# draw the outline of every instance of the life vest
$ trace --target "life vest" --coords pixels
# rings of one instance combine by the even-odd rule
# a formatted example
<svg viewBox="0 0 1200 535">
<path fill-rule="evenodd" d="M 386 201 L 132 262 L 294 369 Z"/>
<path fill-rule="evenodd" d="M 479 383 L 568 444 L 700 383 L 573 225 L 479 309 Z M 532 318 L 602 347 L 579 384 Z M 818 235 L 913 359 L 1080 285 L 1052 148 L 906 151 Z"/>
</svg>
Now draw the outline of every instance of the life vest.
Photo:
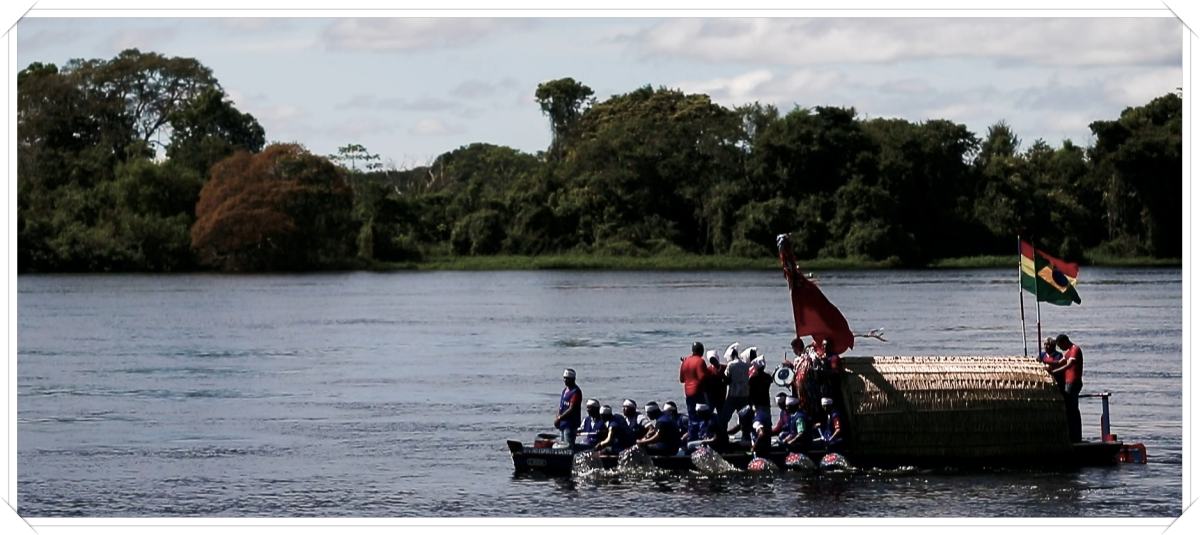
<svg viewBox="0 0 1200 535">
<path fill-rule="evenodd" d="M 572 400 L 576 400 L 575 408 L 561 419 L 558 424 L 558 429 L 574 429 L 580 426 L 581 422 L 582 398 L 582 391 L 576 384 L 575 386 L 565 387 L 560 396 L 560 402 L 558 412 L 561 414 L 571 406 Z"/>
<path fill-rule="evenodd" d="M 611 446 L 613 453 L 619 453 L 628 448 L 633 446 L 636 440 L 633 430 L 628 424 L 627 420 L 623 417 L 614 417 L 608 425 L 608 432 L 615 434 Z"/>
<path fill-rule="evenodd" d="M 579 431 L 577 442 L 584 446 L 593 446 L 598 443 L 602 431 L 606 429 L 605 423 L 598 417 L 594 418 L 589 415 L 584 421 Z"/>
<path fill-rule="evenodd" d="M 670 415 L 664 414 L 656 420 L 656 427 L 660 437 L 657 442 L 660 448 L 670 451 L 676 450 L 679 448 L 681 433 L 674 420 Z"/>
</svg>

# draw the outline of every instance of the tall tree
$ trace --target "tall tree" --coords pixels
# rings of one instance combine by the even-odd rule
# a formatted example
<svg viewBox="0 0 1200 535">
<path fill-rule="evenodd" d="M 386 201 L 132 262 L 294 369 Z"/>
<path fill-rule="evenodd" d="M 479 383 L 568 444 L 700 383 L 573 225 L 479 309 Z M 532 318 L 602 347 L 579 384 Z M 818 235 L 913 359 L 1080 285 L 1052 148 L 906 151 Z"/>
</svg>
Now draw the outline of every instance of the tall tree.
<svg viewBox="0 0 1200 535">
<path fill-rule="evenodd" d="M 124 50 L 111 60 L 72 60 L 64 66 L 64 71 L 76 73 L 80 78 L 84 90 L 99 93 L 124 104 L 124 121 L 135 133 L 136 138 L 148 144 L 166 146 L 156 137 L 168 123 L 172 114 L 181 109 L 190 101 L 207 91 L 220 88 L 212 71 L 194 58 L 168 57 L 154 52 L 144 53 L 135 48 Z"/>
<path fill-rule="evenodd" d="M 208 89 L 186 103 L 168 117 L 172 126 L 171 141 L 166 152 L 168 158 L 177 164 L 194 170 L 202 175 L 207 175 L 212 164 L 239 150 L 259 152 L 265 143 L 265 131 L 252 115 L 238 111 L 222 92 L 216 89 Z"/>
<path fill-rule="evenodd" d="M 1105 191 L 1105 216 L 1110 239 L 1122 241 L 1127 253 L 1153 254 L 1158 256 L 1179 257 L 1182 251 L 1182 183 L 1180 179 L 1182 171 L 1182 98 L 1170 92 L 1143 106 L 1126 108 L 1116 121 L 1095 121 L 1089 126 L 1097 139 L 1089 153 L 1098 185 L 1102 184 Z"/>
<path fill-rule="evenodd" d="M 569 77 L 544 82 L 538 85 L 534 95 L 542 111 L 550 120 L 552 139 L 550 154 L 556 158 L 560 156 L 576 123 L 585 110 L 585 106 L 592 103 L 593 89 Z"/>
</svg>

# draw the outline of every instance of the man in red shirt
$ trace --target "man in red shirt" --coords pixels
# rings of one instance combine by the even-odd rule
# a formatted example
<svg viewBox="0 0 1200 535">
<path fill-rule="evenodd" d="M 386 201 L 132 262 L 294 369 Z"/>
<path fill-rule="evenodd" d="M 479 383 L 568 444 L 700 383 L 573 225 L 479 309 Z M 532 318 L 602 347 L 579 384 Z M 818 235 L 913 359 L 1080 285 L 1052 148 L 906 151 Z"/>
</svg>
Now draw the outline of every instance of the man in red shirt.
<svg viewBox="0 0 1200 535">
<path fill-rule="evenodd" d="M 698 436 L 698 420 L 695 408 L 699 404 L 709 404 L 704 390 L 707 380 L 713 373 L 708 364 L 702 356 L 704 352 L 704 346 L 699 342 L 693 342 L 691 354 L 683 358 L 680 367 L 679 380 L 684 386 L 685 401 L 689 418 L 688 427 L 688 434 L 692 437 Z"/>
<path fill-rule="evenodd" d="M 1066 334 L 1060 334 L 1056 339 L 1056 343 L 1059 349 L 1063 351 L 1062 357 L 1050 370 L 1052 375 L 1061 373 L 1063 378 L 1062 386 L 1066 407 L 1068 426 L 1072 442 L 1082 442 L 1081 419 L 1078 404 L 1079 394 L 1082 388 L 1083 366 L 1083 353 L 1080 347 L 1072 343 Z"/>
</svg>

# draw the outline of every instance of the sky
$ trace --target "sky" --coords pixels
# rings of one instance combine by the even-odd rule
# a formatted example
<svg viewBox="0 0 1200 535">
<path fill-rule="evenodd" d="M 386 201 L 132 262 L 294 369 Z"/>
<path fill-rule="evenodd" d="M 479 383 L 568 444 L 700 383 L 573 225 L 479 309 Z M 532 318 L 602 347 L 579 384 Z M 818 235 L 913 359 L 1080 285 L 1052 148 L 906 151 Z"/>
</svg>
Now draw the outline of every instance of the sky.
<svg viewBox="0 0 1200 535">
<path fill-rule="evenodd" d="M 592 88 L 599 101 L 649 84 L 708 94 L 726 107 L 757 101 L 788 109 L 830 105 L 854 107 L 862 118 L 893 117 L 916 121 L 946 119 L 961 123 L 981 137 L 998 121 L 1008 122 L 1026 147 L 1039 138 L 1057 147 L 1064 140 L 1091 145 L 1090 121 L 1116 118 L 1124 108 L 1145 103 L 1182 85 L 1182 26 L 1175 18 L 776 18 L 556 18 L 534 19 L 506 18 L 24 18 L 18 25 L 18 67 L 34 62 L 61 64 L 72 58 L 110 58 L 127 48 L 195 58 L 210 68 L 238 109 L 253 114 L 266 130 L 268 141 L 299 142 L 320 155 L 350 143 L 360 143 L 392 167 L 403 168 L 429 164 L 438 154 L 478 141 L 535 152 L 550 145 L 549 124 L 532 96 L 539 82 L 570 76 Z"/>
</svg>

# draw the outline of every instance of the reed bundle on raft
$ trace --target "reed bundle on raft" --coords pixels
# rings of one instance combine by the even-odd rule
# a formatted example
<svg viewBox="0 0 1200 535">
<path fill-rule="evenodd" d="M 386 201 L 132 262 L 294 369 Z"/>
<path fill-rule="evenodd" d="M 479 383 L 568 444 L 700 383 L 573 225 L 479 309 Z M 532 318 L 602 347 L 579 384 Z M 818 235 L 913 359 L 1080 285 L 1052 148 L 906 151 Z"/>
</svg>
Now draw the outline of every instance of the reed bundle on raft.
<svg viewBox="0 0 1200 535">
<path fill-rule="evenodd" d="M 1070 451 L 1063 399 L 1050 376 L 1037 361 L 1026 357 L 926 356 L 877 356 L 873 357 L 845 357 L 841 387 L 848 421 L 852 431 L 853 450 L 857 455 L 879 459 L 907 460 L 937 458 L 958 459 L 984 459 L 1055 455 Z"/>
</svg>

